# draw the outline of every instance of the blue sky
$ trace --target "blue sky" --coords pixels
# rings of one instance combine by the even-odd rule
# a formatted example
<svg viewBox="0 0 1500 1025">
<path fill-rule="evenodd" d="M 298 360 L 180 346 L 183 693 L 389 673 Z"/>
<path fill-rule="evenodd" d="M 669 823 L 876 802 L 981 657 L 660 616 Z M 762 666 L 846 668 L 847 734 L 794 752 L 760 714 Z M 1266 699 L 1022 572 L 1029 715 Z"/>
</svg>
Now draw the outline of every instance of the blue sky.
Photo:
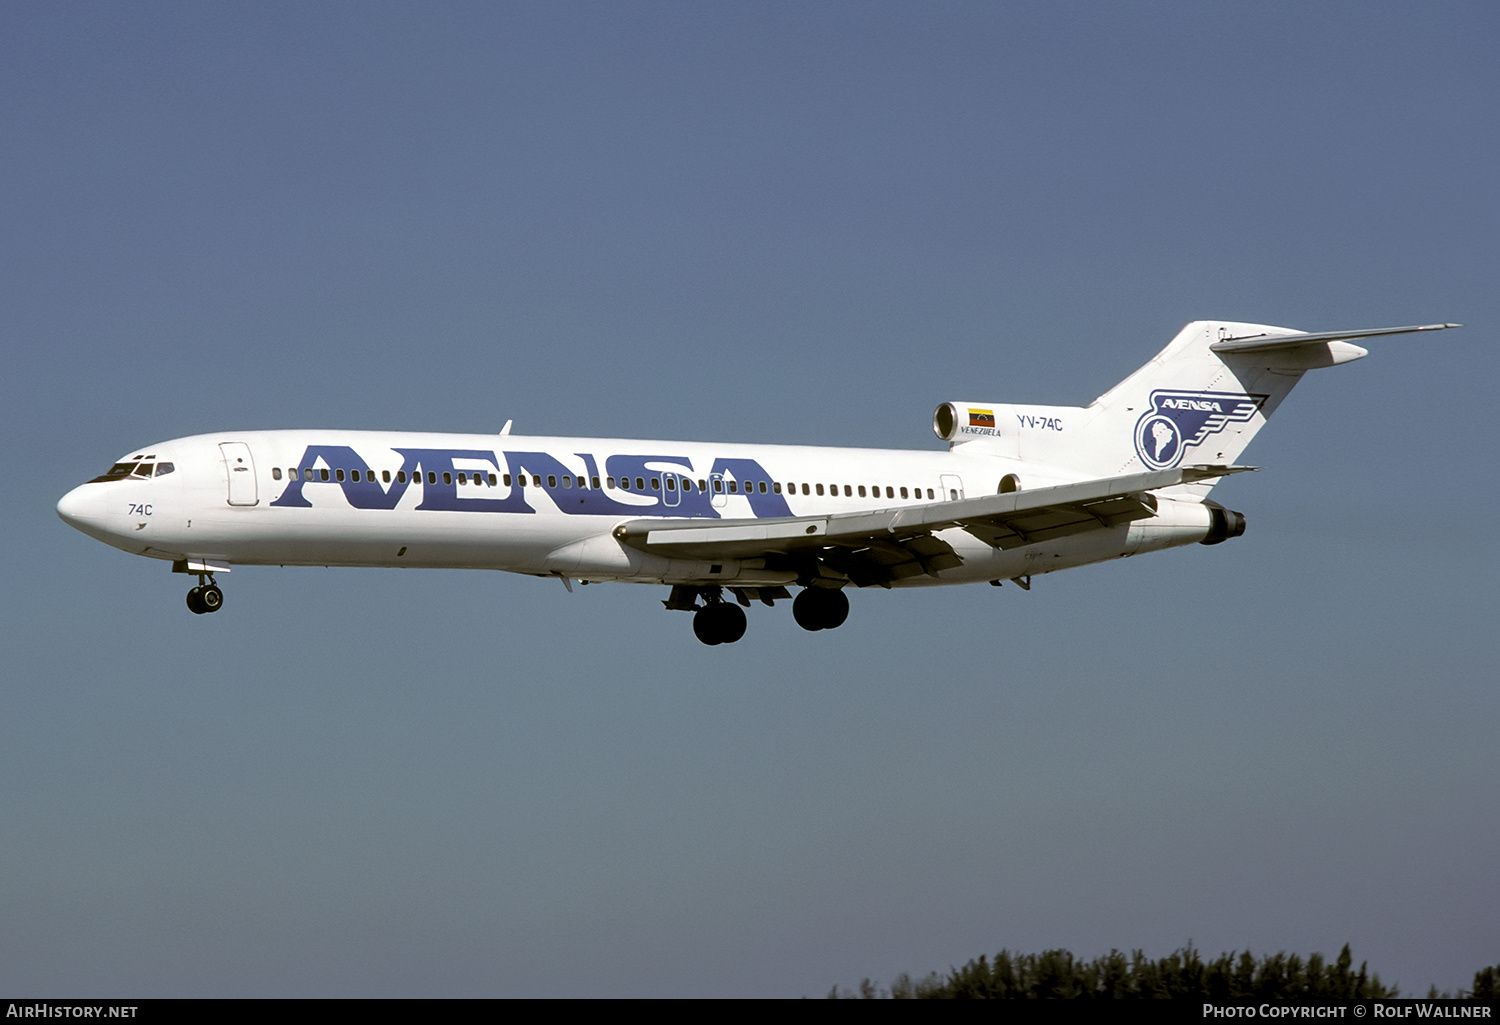
<svg viewBox="0 0 1500 1025">
<path fill-rule="evenodd" d="M 4 434 L 14 471 L 1 621 L 0 990 L 71 995 L 821 995 L 832 985 L 944 969 L 996 949 L 1336 951 L 1344 943 L 1407 991 L 1457 987 L 1500 958 L 1500 777 L 1493 399 L 1500 149 L 1499 18 L 1490 4 L 11 4 L 0 13 L 0 324 Z M 58 496 L 137 446 L 206 430 L 313 426 L 601 435 L 932 448 L 931 409 L 950 398 L 1085 404 L 1147 359 L 1191 319 L 1243 319 L 1311 330 L 1458 320 L 1463 331 L 1373 342 L 1369 360 L 1309 375 L 1246 454 L 1265 470 L 1226 482 L 1214 495 L 1249 518 L 1243 539 L 1041 578 L 1034 587 L 856 595 L 845 628 L 804 634 L 783 609 L 760 611 L 735 647 L 703 648 L 653 588 L 562 586 L 477 572 L 238 569 L 217 616 L 188 614 L 183 579 L 73 533 L 52 512 Z"/>
</svg>

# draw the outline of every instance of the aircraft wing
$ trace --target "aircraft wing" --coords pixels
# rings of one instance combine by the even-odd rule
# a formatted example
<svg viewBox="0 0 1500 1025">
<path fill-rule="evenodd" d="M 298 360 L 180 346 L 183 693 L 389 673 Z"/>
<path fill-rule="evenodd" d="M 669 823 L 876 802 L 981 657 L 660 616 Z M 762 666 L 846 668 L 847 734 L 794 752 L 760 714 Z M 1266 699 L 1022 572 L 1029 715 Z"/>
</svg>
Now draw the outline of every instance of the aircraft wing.
<svg viewBox="0 0 1500 1025">
<path fill-rule="evenodd" d="M 767 557 L 767 565 L 816 561 L 838 571 L 860 586 L 889 585 L 890 581 L 959 566 L 963 560 L 936 532 L 958 527 L 996 548 L 1007 549 L 1097 529 L 1109 528 L 1154 515 L 1157 502 L 1150 490 L 1227 476 L 1253 467 L 1199 465 L 1016 492 L 882 510 L 796 517 L 705 521 L 638 519 L 619 524 L 613 531 L 618 540 L 637 549 L 662 556 L 703 560 Z"/>
</svg>

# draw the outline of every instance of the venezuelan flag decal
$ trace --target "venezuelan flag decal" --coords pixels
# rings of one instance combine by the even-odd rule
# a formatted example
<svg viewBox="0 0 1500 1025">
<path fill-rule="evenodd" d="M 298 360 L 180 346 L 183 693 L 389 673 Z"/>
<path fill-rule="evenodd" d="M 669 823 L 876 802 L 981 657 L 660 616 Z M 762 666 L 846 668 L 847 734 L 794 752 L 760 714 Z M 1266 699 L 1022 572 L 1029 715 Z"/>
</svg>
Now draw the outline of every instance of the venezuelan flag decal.
<svg viewBox="0 0 1500 1025">
<path fill-rule="evenodd" d="M 994 428 L 996 424 L 992 409 L 980 409 L 969 407 L 969 427 Z"/>
</svg>

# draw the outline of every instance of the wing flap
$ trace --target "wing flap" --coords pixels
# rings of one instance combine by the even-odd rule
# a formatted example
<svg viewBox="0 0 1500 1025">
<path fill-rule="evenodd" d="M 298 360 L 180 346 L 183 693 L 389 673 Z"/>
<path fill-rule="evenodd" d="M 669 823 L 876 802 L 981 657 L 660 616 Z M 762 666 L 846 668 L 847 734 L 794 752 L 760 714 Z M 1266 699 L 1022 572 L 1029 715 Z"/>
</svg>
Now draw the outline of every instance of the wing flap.
<svg viewBox="0 0 1500 1025">
<path fill-rule="evenodd" d="M 1078 483 L 893 509 L 818 516 L 744 520 L 693 521 L 644 519 L 620 523 L 613 535 L 624 544 L 667 557 L 701 559 L 766 557 L 820 562 L 863 586 L 923 574 L 934 574 L 962 564 L 961 556 L 936 533 L 958 527 L 996 548 L 1009 548 L 1119 525 L 1154 515 L 1156 501 L 1150 490 L 1226 476 L 1253 468 L 1224 466 L 1187 466 Z"/>
</svg>

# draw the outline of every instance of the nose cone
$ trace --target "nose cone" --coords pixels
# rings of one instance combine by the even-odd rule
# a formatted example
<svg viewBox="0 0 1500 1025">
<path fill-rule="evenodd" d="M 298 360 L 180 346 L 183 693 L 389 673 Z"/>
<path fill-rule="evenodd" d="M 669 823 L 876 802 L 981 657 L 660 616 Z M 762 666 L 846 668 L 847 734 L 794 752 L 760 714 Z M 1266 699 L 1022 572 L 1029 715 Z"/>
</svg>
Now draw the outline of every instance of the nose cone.
<svg viewBox="0 0 1500 1025">
<path fill-rule="evenodd" d="M 57 505 L 57 513 L 65 523 L 93 537 L 102 538 L 106 533 L 102 488 L 97 485 L 85 484 L 74 489 L 62 497 Z"/>
</svg>

